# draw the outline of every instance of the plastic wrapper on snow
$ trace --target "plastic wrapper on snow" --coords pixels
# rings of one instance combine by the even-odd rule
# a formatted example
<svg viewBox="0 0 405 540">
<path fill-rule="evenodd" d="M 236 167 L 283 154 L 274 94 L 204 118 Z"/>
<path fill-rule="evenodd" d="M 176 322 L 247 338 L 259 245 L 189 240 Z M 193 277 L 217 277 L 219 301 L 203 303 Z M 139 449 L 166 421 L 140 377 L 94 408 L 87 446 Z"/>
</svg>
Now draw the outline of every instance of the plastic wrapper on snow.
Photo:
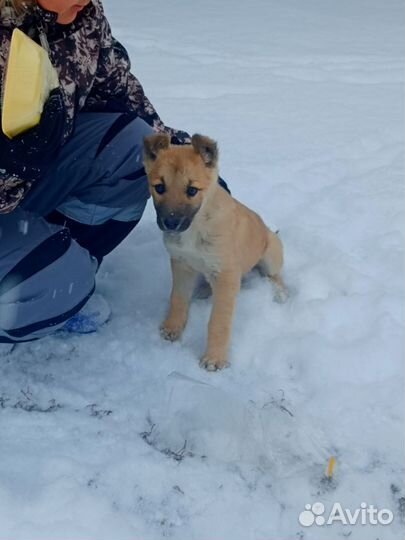
<svg viewBox="0 0 405 540">
<path fill-rule="evenodd" d="M 311 429 L 311 438 L 307 437 L 308 421 L 305 429 L 301 429 L 298 417 L 274 401 L 261 406 L 251 402 L 246 402 L 216 386 L 174 372 L 168 376 L 166 393 L 149 419 L 149 428 L 143 435 L 147 443 L 168 456 L 178 460 L 188 457 L 193 457 L 232 464 L 247 464 L 269 470 L 278 476 L 287 476 L 314 465 L 324 463 L 329 451 L 321 433 L 316 437 Z"/>
</svg>

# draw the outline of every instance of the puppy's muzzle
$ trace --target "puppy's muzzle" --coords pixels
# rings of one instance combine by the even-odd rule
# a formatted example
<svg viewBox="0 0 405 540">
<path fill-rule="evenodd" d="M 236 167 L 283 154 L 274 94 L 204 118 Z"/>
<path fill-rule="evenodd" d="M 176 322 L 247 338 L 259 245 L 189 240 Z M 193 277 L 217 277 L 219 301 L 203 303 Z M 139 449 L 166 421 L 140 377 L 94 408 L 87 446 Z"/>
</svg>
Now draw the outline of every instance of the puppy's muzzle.
<svg viewBox="0 0 405 540">
<path fill-rule="evenodd" d="M 155 205 L 157 216 L 157 222 L 160 229 L 165 232 L 172 233 L 180 233 L 186 231 L 190 226 L 194 218 L 200 207 L 199 206 L 195 207 L 190 205 L 182 205 L 176 208 L 166 206 L 168 205 L 160 204 L 162 205 Z"/>
<path fill-rule="evenodd" d="M 188 229 L 191 223 L 191 219 L 187 216 L 177 214 L 172 212 L 165 216 L 158 214 L 157 219 L 158 225 L 162 231 L 166 232 L 177 233 L 183 232 Z"/>
</svg>

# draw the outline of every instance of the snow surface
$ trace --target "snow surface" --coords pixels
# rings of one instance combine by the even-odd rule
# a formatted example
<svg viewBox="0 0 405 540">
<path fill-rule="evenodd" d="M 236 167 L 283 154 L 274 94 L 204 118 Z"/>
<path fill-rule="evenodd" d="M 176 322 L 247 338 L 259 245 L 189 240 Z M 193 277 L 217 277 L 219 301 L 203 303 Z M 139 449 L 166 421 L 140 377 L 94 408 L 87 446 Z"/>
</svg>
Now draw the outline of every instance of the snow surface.
<svg viewBox="0 0 405 540">
<path fill-rule="evenodd" d="M 293 293 L 286 305 L 273 304 L 270 286 L 258 277 L 250 277 L 241 292 L 234 329 L 230 369 L 212 374 L 198 368 L 198 357 L 203 352 L 210 302 L 195 301 L 184 339 L 175 345 L 160 340 L 157 329 L 167 305 L 170 276 L 167 258 L 151 206 L 134 234 L 104 262 L 97 286 L 110 302 L 115 316 L 97 335 L 52 337 L 36 343 L 19 345 L 9 354 L 0 358 L 0 540 L 9 540 L 243 540 L 337 540 L 398 540 L 404 536 L 405 504 L 404 459 L 404 217 L 403 2 L 398 0 L 290 0 L 212 1 L 206 2 L 106 0 L 106 9 L 117 37 L 129 48 L 136 73 L 159 112 L 169 125 L 210 135 L 221 143 L 221 171 L 236 196 L 280 228 L 286 251 L 285 277 Z M 396 513 L 391 526 L 300 526 L 298 516 L 306 504 L 320 501 L 328 508 L 336 501 L 354 511 L 363 501 Z M 327 462 L 331 455 L 338 457 L 335 478 L 329 485 L 322 480 Z"/>
</svg>

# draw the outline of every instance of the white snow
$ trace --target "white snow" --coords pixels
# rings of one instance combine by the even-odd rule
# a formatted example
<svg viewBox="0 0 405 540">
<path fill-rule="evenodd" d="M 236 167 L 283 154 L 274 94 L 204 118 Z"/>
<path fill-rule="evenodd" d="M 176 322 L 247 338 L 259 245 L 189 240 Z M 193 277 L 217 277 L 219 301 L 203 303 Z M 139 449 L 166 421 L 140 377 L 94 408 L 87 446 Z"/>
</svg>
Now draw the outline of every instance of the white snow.
<svg viewBox="0 0 405 540">
<path fill-rule="evenodd" d="M 169 125 L 210 135 L 220 141 L 222 173 L 235 195 L 280 229 L 286 252 L 285 276 L 293 294 L 286 305 L 275 305 L 269 285 L 258 277 L 249 277 L 240 295 L 233 336 L 230 369 L 212 374 L 199 369 L 198 358 L 203 351 L 210 302 L 195 301 L 184 339 L 174 345 L 161 340 L 157 329 L 167 306 L 170 278 L 168 261 L 150 205 L 137 231 L 103 263 L 97 286 L 111 304 L 114 316 L 95 336 L 55 336 L 36 343 L 18 345 L 11 353 L 0 358 L 0 540 L 233 540 L 337 540 L 397 540 L 404 536 L 405 504 L 404 459 L 404 194 L 403 3 L 399 0 L 291 0 L 287 3 L 268 0 L 206 2 L 106 0 L 106 9 L 116 36 L 129 48 L 135 73 L 145 85 L 146 93 Z M 386 526 L 301 526 L 297 519 L 306 504 L 320 502 L 330 509 L 335 501 L 354 511 L 363 502 L 394 511 L 394 523 Z M 334 481 L 329 484 L 322 480 L 330 456 L 338 458 Z"/>
</svg>

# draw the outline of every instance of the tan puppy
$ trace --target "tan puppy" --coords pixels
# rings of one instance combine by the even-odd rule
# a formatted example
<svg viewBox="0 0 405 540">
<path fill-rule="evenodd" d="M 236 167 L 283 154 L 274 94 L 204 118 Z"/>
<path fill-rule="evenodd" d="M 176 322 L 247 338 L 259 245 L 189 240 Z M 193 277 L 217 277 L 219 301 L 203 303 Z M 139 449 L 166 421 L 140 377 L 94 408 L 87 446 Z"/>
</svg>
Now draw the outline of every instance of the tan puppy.
<svg viewBox="0 0 405 540">
<path fill-rule="evenodd" d="M 203 274 L 213 289 L 213 307 L 209 323 L 207 349 L 199 364 L 209 370 L 221 369 L 226 366 L 234 310 L 243 275 L 256 267 L 271 280 L 275 287 L 277 300 L 282 301 L 286 298 L 286 289 L 280 274 L 283 262 L 283 249 L 279 237 L 267 228 L 259 216 L 236 200 L 218 184 L 218 153 L 217 144 L 206 136 L 194 135 L 190 146 L 171 146 L 168 134 L 155 134 L 144 139 L 144 162 L 157 215 L 157 223 L 164 233 L 164 241 L 171 258 L 173 284 L 168 315 L 160 328 L 164 338 L 173 341 L 180 337 L 187 322 L 190 301 L 198 275 Z"/>
</svg>

